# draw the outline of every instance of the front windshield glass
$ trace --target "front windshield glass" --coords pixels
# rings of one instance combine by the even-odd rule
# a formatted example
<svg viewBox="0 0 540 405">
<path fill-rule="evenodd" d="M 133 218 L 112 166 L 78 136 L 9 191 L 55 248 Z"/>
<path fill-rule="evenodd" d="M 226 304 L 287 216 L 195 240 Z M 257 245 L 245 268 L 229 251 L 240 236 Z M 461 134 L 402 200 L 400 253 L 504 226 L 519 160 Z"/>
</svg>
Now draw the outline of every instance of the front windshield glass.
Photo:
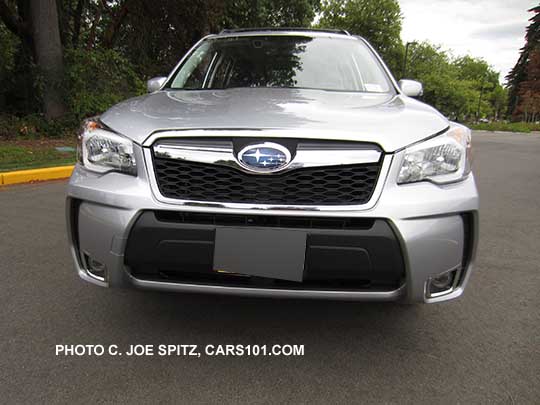
<svg viewBox="0 0 540 405">
<path fill-rule="evenodd" d="M 360 40 L 330 37 L 318 37 L 269 35 L 267 36 L 244 36 L 208 39 L 201 43 L 184 62 L 166 87 L 174 89 L 187 89 L 191 90 L 264 87 L 269 88 L 303 88 L 342 91 L 384 93 L 390 91 L 391 86 L 385 73 L 371 51 Z"/>
</svg>

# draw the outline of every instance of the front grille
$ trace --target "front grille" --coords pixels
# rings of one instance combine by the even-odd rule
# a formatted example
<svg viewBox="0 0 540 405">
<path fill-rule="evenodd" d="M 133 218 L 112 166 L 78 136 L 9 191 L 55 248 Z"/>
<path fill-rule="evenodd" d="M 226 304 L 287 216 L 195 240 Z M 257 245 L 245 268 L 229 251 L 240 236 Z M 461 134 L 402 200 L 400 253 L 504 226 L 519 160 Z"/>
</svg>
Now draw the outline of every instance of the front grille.
<svg viewBox="0 0 540 405">
<path fill-rule="evenodd" d="M 355 217 L 314 217 L 304 216 L 258 215 L 199 213 L 172 211 L 160 211 L 155 211 L 155 216 L 157 221 L 167 223 L 175 223 L 205 225 L 255 227 L 291 228 L 302 229 L 316 229 L 351 230 L 370 229 L 375 222 L 375 218 Z"/>
<path fill-rule="evenodd" d="M 367 164 L 298 169 L 279 174 L 267 175 L 249 174 L 236 169 L 224 166 L 183 161 L 154 156 L 154 165 L 158 187 L 164 197 L 175 199 L 215 202 L 291 205 L 359 205 L 367 203 L 373 194 L 380 170 L 380 162 Z"/>
</svg>

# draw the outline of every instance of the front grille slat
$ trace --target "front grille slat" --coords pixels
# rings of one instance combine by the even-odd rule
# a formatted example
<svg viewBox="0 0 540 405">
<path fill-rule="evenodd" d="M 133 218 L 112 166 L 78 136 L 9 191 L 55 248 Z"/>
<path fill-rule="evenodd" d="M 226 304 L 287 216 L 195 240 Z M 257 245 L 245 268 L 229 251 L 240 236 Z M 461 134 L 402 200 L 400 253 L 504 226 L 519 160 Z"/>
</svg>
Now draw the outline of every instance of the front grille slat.
<svg viewBox="0 0 540 405">
<path fill-rule="evenodd" d="M 302 216 L 256 215 L 197 213 L 159 210 L 154 212 L 157 221 L 165 223 L 178 223 L 187 224 L 225 226 L 243 226 L 266 227 L 289 228 L 315 229 L 350 230 L 362 230 L 371 229 L 375 221 L 373 218 L 357 217 L 306 217 Z"/>
<path fill-rule="evenodd" d="M 154 167 L 158 187 L 162 195 L 167 198 L 196 201 L 214 202 L 288 205 L 362 205 L 369 201 L 375 188 L 380 169 L 381 163 L 376 163 L 296 169 L 288 172 L 265 175 L 246 173 L 231 167 L 158 157 L 154 155 Z"/>
</svg>

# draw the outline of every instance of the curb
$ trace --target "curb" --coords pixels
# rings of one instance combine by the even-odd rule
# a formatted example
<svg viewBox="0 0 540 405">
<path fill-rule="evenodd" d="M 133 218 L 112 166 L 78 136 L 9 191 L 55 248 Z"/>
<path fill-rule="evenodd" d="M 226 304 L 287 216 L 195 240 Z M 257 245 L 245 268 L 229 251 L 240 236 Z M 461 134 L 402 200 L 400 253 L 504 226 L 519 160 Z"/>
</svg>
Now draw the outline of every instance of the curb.
<svg viewBox="0 0 540 405">
<path fill-rule="evenodd" d="M 67 166 L 53 167 L 38 169 L 24 170 L 0 173 L 0 186 L 13 184 L 26 183 L 34 181 L 39 181 L 59 179 L 70 177 L 74 167 L 74 165 Z"/>
</svg>

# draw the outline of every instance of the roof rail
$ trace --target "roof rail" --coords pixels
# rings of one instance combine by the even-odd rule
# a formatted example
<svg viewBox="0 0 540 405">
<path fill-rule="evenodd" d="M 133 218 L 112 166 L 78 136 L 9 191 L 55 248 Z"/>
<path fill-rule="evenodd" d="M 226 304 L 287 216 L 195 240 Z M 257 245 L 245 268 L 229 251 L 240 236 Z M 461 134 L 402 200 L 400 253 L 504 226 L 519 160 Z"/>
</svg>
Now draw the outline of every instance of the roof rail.
<svg viewBox="0 0 540 405">
<path fill-rule="evenodd" d="M 306 32 L 304 31 L 313 32 L 323 32 L 338 34 L 343 34 L 348 36 L 352 35 L 348 31 L 341 29 L 320 29 L 310 28 L 288 27 L 265 27 L 261 28 L 249 28 L 227 29 L 223 29 L 218 35 L 224 34 L 239 33 L 249 32 L 268 31 L 291 31 Z"/>
</svg>

